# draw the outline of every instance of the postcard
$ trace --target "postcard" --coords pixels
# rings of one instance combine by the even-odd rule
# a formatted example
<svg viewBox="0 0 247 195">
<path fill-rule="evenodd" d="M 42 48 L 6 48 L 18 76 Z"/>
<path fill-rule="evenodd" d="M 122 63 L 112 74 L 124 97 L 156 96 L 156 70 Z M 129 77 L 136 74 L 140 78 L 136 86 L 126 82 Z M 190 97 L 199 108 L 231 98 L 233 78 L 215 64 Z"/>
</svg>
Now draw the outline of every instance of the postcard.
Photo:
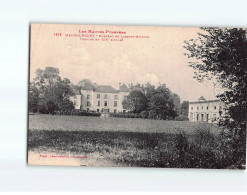
<svg viewBox="0 0 247 195">
<path fill-rule="evenodd" d="M 247 53 L 246 28 L 175 27 L 149 26 L 74 25 L 70 24 L 31 24 L 30 31 L 30 70 L 28 102 L 28 165 L 46 165 L 100 167 L 144 167 L 169 168 L 237 169 L 245 169 L 246 159 L 246 92 L 246 69 Z"/>
</svg>

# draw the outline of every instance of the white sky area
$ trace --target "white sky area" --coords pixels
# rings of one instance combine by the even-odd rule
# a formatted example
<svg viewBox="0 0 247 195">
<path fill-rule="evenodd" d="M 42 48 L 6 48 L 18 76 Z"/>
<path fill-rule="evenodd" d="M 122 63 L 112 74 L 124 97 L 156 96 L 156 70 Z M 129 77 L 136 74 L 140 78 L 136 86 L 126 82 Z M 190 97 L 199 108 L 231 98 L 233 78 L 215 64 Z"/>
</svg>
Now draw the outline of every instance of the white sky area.
<svg viewBox="0 0 247 195">
<path fill-rule="evenodd" d="M 172 92 L 176 93 L 184 100 L 195 101 L 202 95 L 207 99 L 215 99 L 216 92 L 211 81 L 200 83 L 193 78 L 194 70 L 188 66 L 189 59 L 183 54 L 187 51 L 183 47 L 184 41 L 197 37 L 198 28 L 168 27 L 120 26 L 63 25 L 46 25 L 34 24 L 31 30 L 30 80 L 34 78 L 36 69 L 40 68 L 43 69 L 47 66 L 50 66 L 59 68 L 61 77 L 66 77 L 74 84 L 83 79 L 89 79 L 100 85 L 111 85 L 118 90 L 119 83 L 125 84 L 136 83 L 144 84 L 148 82 L 157 86 L 160 83 L 164 83 L 170 88 Z M 99 41 L 100 42 L 90 41 L 83 41 L 76 37 L 56 37 L 53 33 L 67 33 L 78 34 L 78 30 L 111 30 L 126 31 L 127 35 L 139 35 L 144 36 L 148 35 L 150 39 L 125 39 L 121 42 Z"/>
</svg>

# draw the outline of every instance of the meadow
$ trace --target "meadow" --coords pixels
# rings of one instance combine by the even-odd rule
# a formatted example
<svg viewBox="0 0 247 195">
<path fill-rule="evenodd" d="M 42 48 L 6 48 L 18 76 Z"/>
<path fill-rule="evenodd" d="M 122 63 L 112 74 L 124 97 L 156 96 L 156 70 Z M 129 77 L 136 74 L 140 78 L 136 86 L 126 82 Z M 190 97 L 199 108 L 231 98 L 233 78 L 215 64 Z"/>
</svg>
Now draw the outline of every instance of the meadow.
<svg viewBox="0 0 247 195">
<path fill-rule="evenodd" d="M 135 118 L 116 118 L 114 117 L 104 118 L 85 116 L 78 116 L 56 115 L 29 115 L 29 130 L 50 130 L 73 131 L 107 131 L 128 132 L 132 132 L 167 133 L 178 133 L 176 132 L 182 130 L 188 133 L 192 133 L 202 125 L 202 123 L 194 123 L 187 121 L 174 121 L 154 120 Z M 219 130 L 216 125 L 204 123 L 203 126 L 210 130 L 214 133 L 219 133 Z"/>
<path fill-rule="evenodd" d="M 87 166 L 118 166 L 141 167 L 155 167 L 178 168 L 215 168 L 219 169 L 234 168 L 240 168 L 241 163 L 238 157 L 239 154 L 223 141 L 220 137 L 219 129 L 215 124 L 197 123 L 193 123 L 186 121 L 169 121 L 123 118 L 106 118 L 102 119 L 98 117 L 74 116 L 40 115 L 31 115 L 29 119 L 28 151 L 40 154 L 51 154 L 87 156 L 89 158 L 80 161 Z"/>
</svg>

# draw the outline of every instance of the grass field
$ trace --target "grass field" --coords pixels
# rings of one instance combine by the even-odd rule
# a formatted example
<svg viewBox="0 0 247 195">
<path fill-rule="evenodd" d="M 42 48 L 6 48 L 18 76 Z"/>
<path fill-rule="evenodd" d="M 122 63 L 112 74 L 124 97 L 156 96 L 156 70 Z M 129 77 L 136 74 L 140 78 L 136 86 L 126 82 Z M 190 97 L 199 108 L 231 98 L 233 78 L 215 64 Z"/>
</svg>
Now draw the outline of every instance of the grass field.
<svg viewBox="0 0 247 195">
<path fill-rule="evenodd" d="M 188 133 L 193 133 L 194 130 L 203 125 L 205 127 L 215 133 L 219 133 L 219 130 L 216 125 L 204 123 L 205 124 L 199 123 L 194 123 L 186 121 L 171 121 L 157 120 L 153 120 L 134 118 L 110 118 L 112 117 L 106 118 L 77 116 L 41 115 L 29 115 L 29 130 L 54 130 L 77 131 L 107 131 L 130 132 L 139 132 L 175 133 L 179 130 L 183 130 Z"/>
<path fill-rule="evenodd" d="M 201 123 L 192 123 L 185 121 L 160 121 L 139 119 L 115 118 L 108 118 L 102 119 L 98 117 L 68 116 L 44 115 L 31 115 L 29 119 L 28 148 L 29 153 L 32 157 L 36 155 L 37 164 L 51 162 L 51 164 L 64 165 L 72 165 L 71 160 L 66 164 L 60 163 L 67 161 L 63 159 L 53 163 L 52 158 L 44 162 L 44 159 L 40 159 L 39 155 L 54 155 L 85 156 L 88 158 L 74 159 L 76 165 L 97 166 L 123 166 L 146 167 L 209 168 L 229 168 L 237 161 L 233 155 L 237 155 L 222 143 L 218 136 L 219 130 L 216 125 Z"/>
</svg>

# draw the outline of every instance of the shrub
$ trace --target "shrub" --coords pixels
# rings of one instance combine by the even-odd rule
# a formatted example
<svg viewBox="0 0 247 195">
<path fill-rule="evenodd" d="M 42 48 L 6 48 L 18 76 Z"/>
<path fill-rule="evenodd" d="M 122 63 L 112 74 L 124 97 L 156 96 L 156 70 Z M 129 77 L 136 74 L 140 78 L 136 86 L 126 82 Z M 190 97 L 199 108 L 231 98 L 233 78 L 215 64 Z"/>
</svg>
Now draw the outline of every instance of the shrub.
<svg viewBox="0 0 247 195">
<path fill-rule="evenodd" d="M 187 116 L 181 115 L 180 116 L 176 116 L 175 119 L 175 121 L 188 121 L 189 119 Z"/>
<path fill-rule="evenodd" d="M 142 118 L 148 118 L 148 112 L 147 111 L 143 111 L 138 115 Z"/>
</svg>

